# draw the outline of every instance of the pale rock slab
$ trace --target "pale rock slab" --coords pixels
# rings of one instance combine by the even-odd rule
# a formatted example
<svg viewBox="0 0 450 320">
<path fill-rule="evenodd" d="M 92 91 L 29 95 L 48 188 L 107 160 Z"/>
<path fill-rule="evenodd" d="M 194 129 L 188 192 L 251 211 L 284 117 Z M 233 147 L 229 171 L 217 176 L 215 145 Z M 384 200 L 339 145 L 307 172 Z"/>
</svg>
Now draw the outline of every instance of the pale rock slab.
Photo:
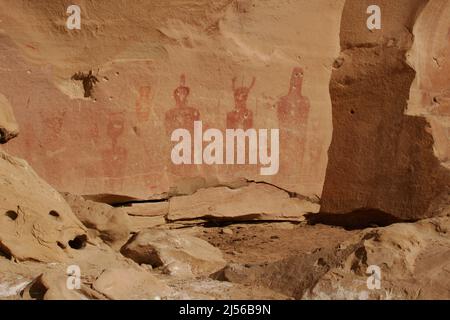
<svg viewBox="0 0 450 320">
<path fill-rule="evenodd" d="M 196 237 L 181 232 L 176 230 L 165 230 L 149 229 L 139 233 L 131 239 L 128 244 L 123 247 L 121 251 L 125 256 L 130 258 L 140 264 L 148 264 L 154 267 L 163 267 L 166 272 L 174 276 L 189 277 L 203 275 L 207 276 L 219 270 L 225 266 L 226 262 L 223 258 L 220 250 L 214 247 L 207 242 Z"/>
<path fill-rule="evenodd" d="M 143 230 L 156 227 L 163 226 L 167 223 L 165 218 L 161 216 L 129 216 L 130 226 L 130 231 L 134 233 L 137 233 Z"/>
<path fill-rule="evenodd" d="M 148 271 L 141 269 L 131 267 L 129 268 L 112 268 L 104 271 L 93 284 L 93 288 L 108 298 L 114 300 L 154 300 L 163 298 L 169 295 L 171 291 L 169 287 L 159 280 Z"/>
<path fill-rule="evenodd" d="M 174 197 L 169 200 L 170 204 L 168 218 L 170 221 L 183 220 L 188 220 L 202 218 L 214 219 L 253 220 L 284 220 L 303 221 L 305 213 L 314 213 L 319 211 L 319 205 L 306 200 L 295 197 L 291 197 L 288 193 L 273 186 L 265 184 L 255 184 L 257 183 L 238 189 L 232 189 L 225 187 L 202 189 L 192 195 L 186 196 Z"/>
<path fill-rule="evenodd" d="M 160 216 L 164 216 L 168 214 L 169 210 L 169 201 L 160 201 L 162 202 L 140 203 L 134 203 L 129 206 L 124 206 L 120 208 L 130 216 L 142 216 L 149 217 Z"/>
</svg>

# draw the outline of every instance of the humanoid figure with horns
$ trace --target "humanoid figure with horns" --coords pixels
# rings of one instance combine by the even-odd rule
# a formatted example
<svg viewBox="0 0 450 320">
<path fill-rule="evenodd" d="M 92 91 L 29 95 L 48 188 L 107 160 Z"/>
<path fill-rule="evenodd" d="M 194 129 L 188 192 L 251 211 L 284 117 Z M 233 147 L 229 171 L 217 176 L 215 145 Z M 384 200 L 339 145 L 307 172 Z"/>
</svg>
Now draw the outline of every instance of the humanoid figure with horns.
<svg viewBox="0 0 450 320">
<path fill-rule="evenodd" d="M 235 105 L 235 109 L 227 114 L 227 129 L 242 129 L 246 130 L 252 128 L 253 128 L 253 115 L 252 111 L 247 108 L 247 101 L 249 93 L 254 86 L 256 81 L 254 76 L 253 79 L 249 87 L 242 86 L 240 87 L 236 87 L 236 78 L 233 78 L 232 83 L 232 87 L 234 94 Z"/>
</svg>

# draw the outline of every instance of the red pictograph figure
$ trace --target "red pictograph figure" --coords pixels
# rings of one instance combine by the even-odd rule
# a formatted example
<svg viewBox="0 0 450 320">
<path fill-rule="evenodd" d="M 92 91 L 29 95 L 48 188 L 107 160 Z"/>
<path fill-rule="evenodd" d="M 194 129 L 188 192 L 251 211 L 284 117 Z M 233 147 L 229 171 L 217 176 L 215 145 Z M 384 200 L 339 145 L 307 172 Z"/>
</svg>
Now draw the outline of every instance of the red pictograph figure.
<svg viewBox="0 0 450 320">
<path fill-rule="evenodd" d="M 152 90 L 151 86 L 142 86 L 139 90 L 139 94 L 137 99 L 136 101 L 135 108 L 136 116 L 139 122 L 144 122 L 149 120 L 150 106 L 150 104 L 152 96 Z"/>
<path fill-rule="evenodd" d="M 184 73 L 180 78 L 180 85 L 174 91 L 174 98 L 176 103 L 175 107 L 166 112 L 165 117 L 165 121 L 166 133 L 170 136 L 174 130 L 182 128 L 187 129 L 193 134 L 194 121 L 200 121 L 200 115 L 199 111 L 195 108 L 188 106 L 188 101 L 187 99 L 190 93 L 190 88 L 185 85 L 186 79 Z"/>
<path fill-rule="evenodd" d="M 128 153 L 126 149 L 119 145 L 118 141 L 125 131 L 125 120 L 123 112 L 116 112 L 109 114 L 106 132 L 111 141 L 111 147 L 103 151 L 103 166 L 106 177 L 109 178 L 108 186 L 113 189 L 116 187 L 115 179 L 120 180 L 125 171 Z"/>
<path fill-rule="evenodd" d="M 296 66 L 293 70 L 288 94 L 280 99 L 277 105 L 277 111 L 280 129 L 280 155 L 281 159 L 280 168 L 280 172 L 295 170 L 295 174 L 300 174 L 303 163 L 307 134 L 307 128 L 310 109 L 310 103 L 308 98 L 302 95 L 302 91 L 304 72 L 302 68 Z"/>
<path fill-rule="evenodd" d="M 247 104 L 248 96 L 251 90 L 254 87 L 256 80 L 254 76 L 252 82 L 249 87 L 241 86 L 243 87 L 236 87 L 236 78 L 232 78 L 232 87 L 234 94 L 235 105 L 235 109 L 227 114 L 227 129 L 242 129 L 246 130 L 252 128 L 253 128 L 253 115 L 252 111 L 247 108 Z"/>
</svg>

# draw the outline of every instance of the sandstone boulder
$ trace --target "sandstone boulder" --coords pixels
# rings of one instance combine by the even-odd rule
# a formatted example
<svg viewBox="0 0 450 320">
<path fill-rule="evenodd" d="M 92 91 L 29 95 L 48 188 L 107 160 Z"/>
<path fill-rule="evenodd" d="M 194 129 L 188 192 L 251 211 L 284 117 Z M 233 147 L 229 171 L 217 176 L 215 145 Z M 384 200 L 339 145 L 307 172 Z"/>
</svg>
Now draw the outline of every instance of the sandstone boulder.
<svg viewBox="0 0 450 320">
<path fill-rule="evenodd" d="M 190 235 L 184 234 L 177 230 L 164 230 L 148 229 L 137 234 L 123 247 L 121 251 L 125 256 L 130 258 L 140 264 L 148 264 L 154 267 L 162 267 L 168 273 L 172 275 L 186 277 L 212 274 L 224 267 L 226 263 L 222 256 L 220 250 L 214 247 L 205 241 Z"/>
<path fill-rule="evenodd" d="M 98 231 L 98 236 L 108 244 L 115 248 L 119 248 L 128 240 L 131 230 L 130 221 L 128 215 L 122 210 L 109 205 L 88 200 L 84 200 L 83 197 L 69 194 L 65 194 L 65 198 L 74 213 L 86 227 Z"/>
<path fill-rule="evenodd" d="M 69 289 L 67 285 L 67 275 L 53 271 L 49 271 L 40 275 L 26 286 L 21 293 L 21 298 L 25 300 L 79 300 L 102 299 L 103 297 L 82 283 L 79 289 Z"/>
<path fill-rule="evenodd" d="M 65 259 L 71 250 L 83 248 L 86 238 L 86 230 L 59 193 L 42 180 L 25 161 L 11 156 L 0 150 L 0 250 L 2 254 L 20 261 L 31 259 L 44 262 L 61 261 Z"/>
<path fill-rule="evenodd" d="M 15 119 L 12 108 L 9 102 L 3 94 L 0 94 L 0 144 L 6 143 L 6 142 L 15 137 L 19 134 L 19 130 L 18 125 Z"/>
<path fill-rule="evenodd" d="M 160 299 L 170 294 L 170 288 L 150 273 L 150 272 L 136 268 L 131 267 L 129 268 L 112 268 L 104 271 L 93 284 L 93 288 L 108 298 L 114 300 L 151 300 Z"/>
</svg>

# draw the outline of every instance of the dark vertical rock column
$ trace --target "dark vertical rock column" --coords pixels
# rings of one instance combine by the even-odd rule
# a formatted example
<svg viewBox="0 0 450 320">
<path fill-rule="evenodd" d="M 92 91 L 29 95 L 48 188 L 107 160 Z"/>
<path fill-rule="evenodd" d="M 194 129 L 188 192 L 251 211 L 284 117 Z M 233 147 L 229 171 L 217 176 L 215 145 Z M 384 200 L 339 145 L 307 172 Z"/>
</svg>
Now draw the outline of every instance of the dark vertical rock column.
<svg viewBox="0 0 450 320">
<path fill-rule="evenodd" d="M 341 56 L 336 62 L 330 85 L 333 110 L 333 137 L 329 152 L 329 159 L 322 199 L 321 211 L 325 213 L 376 212 L 386 213 L 400 219 L 415 219 L 435 215 L 447 200 L 450 178 L 449 172 L 441 166 L 433 151 L 433 137 L 428 131 L 429 126 L 425 118 L 405 115 L 411 85 L 415 77 L 415 72 L 406 62 L 406 53 L 411 47 L 413 40 L 412 30 L 416 19 L 423 7 L 427 4 L 427 0 L 418 0 L 376 1 L 382 11 L 382 29 L 369 31 L 365 23 L 369 16 L 366 12 L 367 8 L 374 1 L 358 0 L 347 0 L 344 10 L 341 25 Z"/>
</svg>

